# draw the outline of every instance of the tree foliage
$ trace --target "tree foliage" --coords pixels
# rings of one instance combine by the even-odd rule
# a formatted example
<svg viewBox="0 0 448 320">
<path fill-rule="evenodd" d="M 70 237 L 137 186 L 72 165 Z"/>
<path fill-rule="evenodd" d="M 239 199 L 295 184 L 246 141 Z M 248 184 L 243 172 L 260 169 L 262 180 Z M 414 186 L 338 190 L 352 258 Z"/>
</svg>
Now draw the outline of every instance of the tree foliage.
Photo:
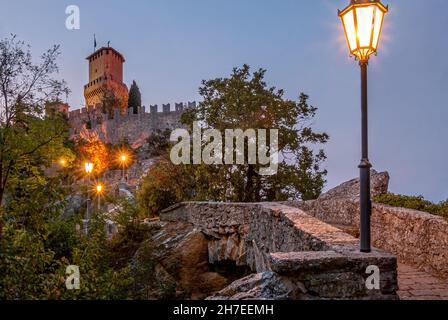
<svg viewBox="0 0 448 320">
<path fill-rule="evenodd" d="M 119 245 L 112 248 L 105 235 L 105 219 L 99 214 L 92 219 L 89 237 L 83 235 L 76 226 L 82 225 L 80 212 L 66 219 L 64 212 L 67 196 L 71 191 L 69 186 L 65 185 L 66 177 L 73 174 L 73 170 L 54 165 L 61 157 L 67 160 L 66 164 L 70 166 L 74 156 L 71 144 L 68 140 L 68 128 L 66 120 L 63 116 L 55 114 L 46 117 L 43 111 L 47 101 L 56 101 L 59 94 L 65 92 L 63 82 L 56 81 L 51 76 L 58 70 L 55 61 L 58 54 L 58 47 L 52 48 L 41 57 L 41 63 L 37 65 L 32 63 L 31 54 L 25 45 L 13 36 L 0 41 L 0 202 L 0 299 L 121 299 L 140 296 L 134 289 L 133 278 L 131 274 L 131 260 L 118 266 L 112 253 Z M 80 290 L 67 290 L 65 286 L 66 268 L 69 264 L 79 266 L 82 278 Z"/>
<path fill-rule="evenodd" d="M 129 90 L 128 108 L 132 108 L 134 114 L 137 114 L 138 110 L 138 109 L 142 104 L 141 94 L 138 86 L 135 80 L 134 80 Z"/>
<path fill-rule="evenodd" d="M 166 156 L 160 158 L 154 166 L 150 168 L 139 189 L 137 194 L 137 198 L 143 212 L 150 216 L 156 216 L 163 209 L 180 202 L 193 198 L 194 187 L 195 182 L 184 166 L 177 166 L 173 164 L 169 158 Z"/>
<path fill-rule="evenodd" d="M 55 46 L 42 55 L 40 64 L 34 64 L 29 48 L 22 42 L 17 40 L 15 35 L 0 41 L 0 204 L 2 209 L 4 205 L 4 197 L 6 193 L 17 195 L 33 190 L 25 190 L 20 186 L 25 179 L 33 180 L 32 187 L 39 188 L 42 176 L 42 166 L 47 166 L 55 159 L 56 155 L 61 156 L 69 152 L 64 145 L 68 133 L 66 121 L 61 117 L 44 117 L 45 103 L 49 101 L 57 101 L 60 95 L 68 92 L 64 82 L 56 80 L 52 77 L 58 70 L 56 63 L 56 59 L 59 54 L 59 47 Z"/>
<path fill-rule="evenodd" d="M 183 117 L 183 122 L 190 126 L 195 121 L 200 121 L 204 129 L 219 129 L 223 136 L 226 129 L 269 129 L 278 129 L 280 161 L 277 175 L 263 176 L 259 174 L 260 165 L 248 164 L 246 153 L 245 165 L 204 165 L 188 167 L 196 178 L 196 198 L 203 200 L 242 201 L 246 202 L 284 200 L 292 198 L 307 200 L 319 196 L 325 182 L 326 170 L 321 169 L 322 162 L 326 159 L 323 149 L 315 151 L 315 146 L 326 143 L 329 137 L 326 133 L 316 132 L 312 127 L 312 121 L 318 109 L 308 103 L 309 97 L 302 93 L 297 102 L 284 98 L 284 90 L 268 87 L 264 79 L 266 71 L 262 69 L 251 73 L 249 66 L 245 65 L 241 68 L 235 68 L 229 78 L 219 78 L 203 82 L 199 90 L 203 100 L 196 109 L 189 110 Z M 246 139 L 246 152 L 248 151 Z"/>
<path fill-rule="evenodd" d="M 434 203 L 425 199 L 423 196 L 413 196 L 399 195 L 391 193 L 388 193 L 375 197 L 374 201 L 378 203 L 389 205 L 395 207 L 400 207 L 405 208 L 412 209 L 446 217 L 448 217 L 448 200 L 437 203 Z"/>
</svg>

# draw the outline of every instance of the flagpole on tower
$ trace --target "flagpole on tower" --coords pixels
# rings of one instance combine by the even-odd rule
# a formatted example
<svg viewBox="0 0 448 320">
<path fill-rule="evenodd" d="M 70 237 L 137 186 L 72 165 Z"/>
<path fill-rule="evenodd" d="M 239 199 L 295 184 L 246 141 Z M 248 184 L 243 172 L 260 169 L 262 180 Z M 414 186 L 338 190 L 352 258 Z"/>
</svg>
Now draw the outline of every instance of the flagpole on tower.
<svg viewBox="0 0 448 320">
<path fill-rule="evenodd" d="M 94 53 L 96 51 L 97 43 L 96 38 L 96 34 L 94 34 Z"/>
</svg>

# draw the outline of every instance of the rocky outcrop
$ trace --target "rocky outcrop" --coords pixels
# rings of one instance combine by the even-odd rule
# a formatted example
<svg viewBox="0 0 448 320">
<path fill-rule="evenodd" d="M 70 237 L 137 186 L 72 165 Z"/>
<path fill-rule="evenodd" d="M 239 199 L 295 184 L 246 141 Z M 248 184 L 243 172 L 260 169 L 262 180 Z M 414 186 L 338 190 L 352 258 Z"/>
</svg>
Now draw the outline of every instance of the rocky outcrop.
<svg viewBox="0 0 448 320">
<path fill-rule="evenodd" d="M 309 201 L 292 201 L 286 202 L 286 204 L 300 208 L 309 214 L 323 221 L 340 226 L 359 226 L 359 189 L 360 191 L 359 179 L 353 179 L 338 186 L 321 195 L 318 199 Z M 371 195 L 372 199 L 378 195 L 384 194 L 388 192 L 389 178 L 389 174 L 386 172 L 379 173 L 372 169 L 371 176 Z"/>
<path fill-rule="evenodd" d="M 151 258 L 148 260 L 156 263 L 153 269 L 155 274 L 150 279 L 156 279 L 158 283 L 149 284 L 152 290 L 150 296 L 155 299 L 172 298 L 202 299 L 215 292 L 220 290 L 230 283 L 231 281 L 224 276 L 214 271 L 208 260 L 207 249 L 208 245 L 208 241 L 203 233 L 190 224 L 180 222 L 176 223 L 158 222 L 151 222 L 159 224 L 160 231 L 146 242 L 151 246 Z M 141 248 L 145 248 L 144 244 Z"/>
<path fill-rule="evenodd" d="M 323 194 L 319 197 L 317 201 L 321 201 L 339 199 L 355 199 L 359 198 L 360 187 L 359 178 L 357 178 L 352 180 L 345 182 Z M 379 173 L 374 170 L 371 170 L 371 197 L 374 198 L 374 197 L 388 192 L 388 188 L 390 177 L 388 172 L 383 172 Z"/>
<path fill-rule="evenodd" d="M 253 274 L 236 281 L 214 295 L 207 298 L 207 300 L 251 300 L 255 299 L 260 300 L 270 300 L 289 299 L 293 294 L 295 286 L 286 278 L 280 277 L 277 273 L 270 271 L 262 273 Z"/>
</svg>

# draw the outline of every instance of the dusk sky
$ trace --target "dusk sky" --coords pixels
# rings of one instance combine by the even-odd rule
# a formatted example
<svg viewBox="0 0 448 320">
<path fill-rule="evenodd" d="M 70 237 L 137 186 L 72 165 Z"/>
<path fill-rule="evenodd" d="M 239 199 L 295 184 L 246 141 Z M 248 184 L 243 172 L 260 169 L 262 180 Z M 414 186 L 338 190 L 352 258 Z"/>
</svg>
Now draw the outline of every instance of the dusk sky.
<svg viewBox="0 0 448 320">
<path fill-rule="evenodd" d="M 267 68 L 267 80 L 270 85 L 285 89 L 287 98 L 296 99 L 301 91 L 309 95 L 311 103 L 319 108 L 314 127 L 330 134 L 331 140 L 325 147 L 327 154 L 328 188 L 357 176 L 360 156 L 360 73 L 358 65 L 349 55 L 337 9 L 343 9 L 350 0 L 230 0 L 222 1 L 208 0 L 112 1 L 0 0 L 0 34 L 2 39 L 12 33 L 32 46 L 35 58 L 53 44 L 61 44 L 60 77 L 66 80 L 72 92 L 68 100 L 74 110 L 84 104 L 83 85 L 87 83 L 88 73 L 86 57 L 93 52 L 93 36 L 95 32 L 99 47 L 107 45 L 107 41 L 126 57 L 124 71 L 126 84 L 136 80 L 142 93 L 144 105 L 193 101 L 199 101 L 198 88 L 202 79 L 228 76 L 233 67 L 246 63 L 255 68 Z M 421 194 L 433 201 L 448 199 L 448 102 L 448 63 L 447 58 L 448 0 L 383 0 L 391 7 L 386 19 L 378 55 L 370 60 L 369 71 L 370 159 L 376 169 L 391 172 L 391 192 L 413 195 Z M 78 5 L 81 13 L 81 30 L 68 31 L 65 26 L 67 5 Z"/>
</svg>

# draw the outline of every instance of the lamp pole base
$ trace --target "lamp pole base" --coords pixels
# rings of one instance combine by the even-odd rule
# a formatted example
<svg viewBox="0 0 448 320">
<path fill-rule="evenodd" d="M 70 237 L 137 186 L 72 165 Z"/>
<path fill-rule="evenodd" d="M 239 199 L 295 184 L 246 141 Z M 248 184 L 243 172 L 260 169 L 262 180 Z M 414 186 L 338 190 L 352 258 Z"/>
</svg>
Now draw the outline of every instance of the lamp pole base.
<svg viewBox="0 0 448 320">
<path fill-rule="evenodd" d="M 360 237 L 361 247 L 360 252 L 367 253 L 371 252 L 371 218 L 372 206 L 370 192 L 370 170 L 372 166 L 368 159 L 362 159 L 359 166 L 360 172 Z"/>
</svg>

